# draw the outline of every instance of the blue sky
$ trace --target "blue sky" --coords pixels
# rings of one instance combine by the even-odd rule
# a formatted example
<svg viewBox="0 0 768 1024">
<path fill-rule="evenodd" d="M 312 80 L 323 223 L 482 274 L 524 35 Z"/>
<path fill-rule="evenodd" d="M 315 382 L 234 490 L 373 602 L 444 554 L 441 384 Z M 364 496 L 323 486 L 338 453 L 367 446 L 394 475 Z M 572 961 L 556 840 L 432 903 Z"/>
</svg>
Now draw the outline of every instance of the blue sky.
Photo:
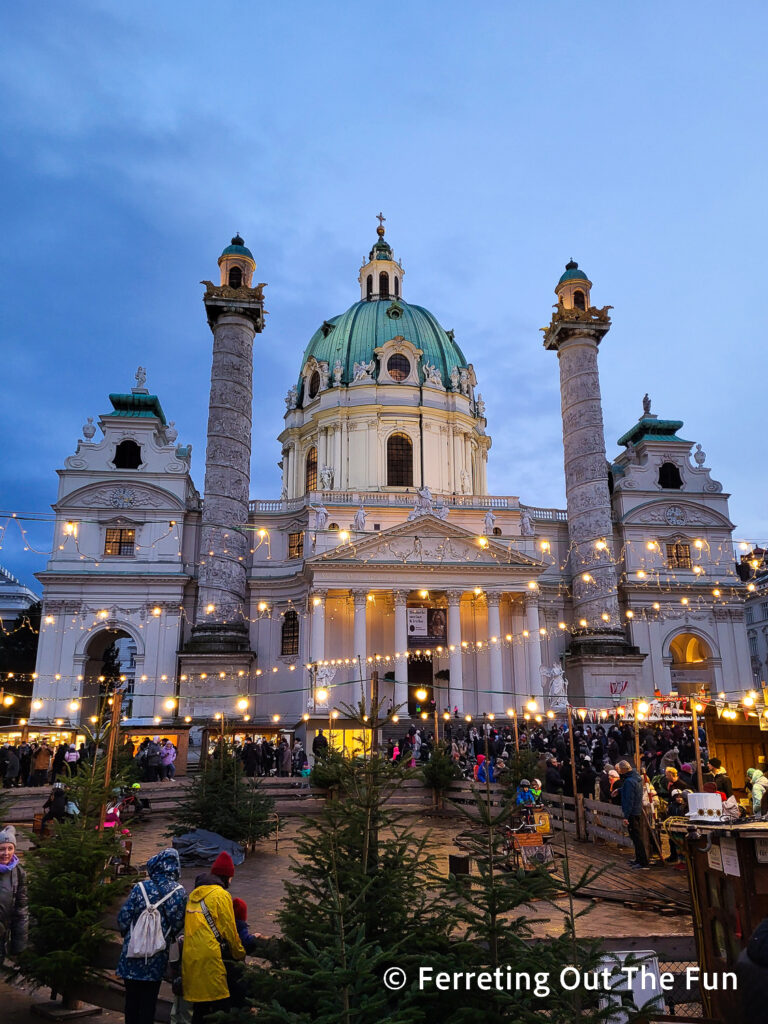
<svg viewBox="0 0 768 1024">
<path fill-rule="evenodd" d="M 0 508 L 29 512 L 47 510 L 56 497 L 56 470 L 74 450 L 84 418 L 109 411 L 108 392 L 127 389 L 139 364 L 193 453 L 193 477 L 202 488 L 210 345 L 198 281 L 216 276 L 216 258 L 235 230 L 242 232 L 267 284 L 268 331 L 257 339 L 252 496 L 279 495 L 278 444 L 286 391 L 297 375 L 303 346 L 319 324 L 357 300 L 357 271 L 375 236 L 375 213 L 384 209 L 390 241 L 406 269 L 404 297 L 432 309 L 475 365 L 494 443 L 489 464 L 490 490 L 539 505 L 564 504 L 557 360 L 542 348 L 538 329 L 548 321 L 555 283 L 571 255 L 588 271 L 597 305 L 613 304 L 614 326 L 600 349 L 607 448 L 638 418 L 646 390 L 658 415 L 685 420 L 682 436 L 702 443 L 714 475 L 732 495 L 731 512 L 739 538 L 768 539 L 764 476 L 758 465 L 764 437 L 764 325 L 768 76 L 763 50 L 768 20 L 766 4 L 508 2 L 477 6 L 444 1 L 388 4 L 73 2 L 6 5 L 0 20 L 0 162 L 3 296 Z M 28 582 L 45 561 L 9 534 L 0 561 Z M 37 548 L 51 543 L 46 526 L 29 528 Z"/>
</svg>

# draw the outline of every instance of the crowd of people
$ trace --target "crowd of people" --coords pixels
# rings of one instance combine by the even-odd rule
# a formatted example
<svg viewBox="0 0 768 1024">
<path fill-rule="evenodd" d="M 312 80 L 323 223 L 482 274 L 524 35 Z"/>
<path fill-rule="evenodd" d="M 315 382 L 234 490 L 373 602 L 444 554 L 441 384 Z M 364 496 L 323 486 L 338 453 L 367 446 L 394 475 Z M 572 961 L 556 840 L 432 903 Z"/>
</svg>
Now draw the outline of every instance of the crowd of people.
<svg viewBox="0 0 768 1024">
<path fill-rule="evenodd" d="M 0 777 L 4 788 L 45 786 L 63 775 L 73 775 L 102 755 L 103 751 L 92 741 L 87 744 L 83 742 L 78 747 L 73 743 L 62 742 L 57 745 L 51 745 L 45 740 L 36 740 L 29 742 L 23 740 L 16 746 L 7 741 L 0 748 Z"/>
</svg>

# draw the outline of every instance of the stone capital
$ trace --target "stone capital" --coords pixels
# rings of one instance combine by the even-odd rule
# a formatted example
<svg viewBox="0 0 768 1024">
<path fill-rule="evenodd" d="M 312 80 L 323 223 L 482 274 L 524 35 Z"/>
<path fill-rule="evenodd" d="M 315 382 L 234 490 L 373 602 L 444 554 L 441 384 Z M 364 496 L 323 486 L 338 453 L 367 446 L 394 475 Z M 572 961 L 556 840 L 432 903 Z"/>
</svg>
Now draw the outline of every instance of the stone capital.
<svg viewBox="0 0 768 1024">
<path fill-rule="evenodd" d="M 449 606 L 457 606 L 460 602 L 463 595 L 464 591 L 460 590 L 447 590 L 446 595 L 448 602 Z"/>
<path fill-rule="evenodd" d="M 500 602 L 502 595 L 498 592 L 486 591 L 486 601 L 488 606 L 499 607 Z"/>
<path fill-rule="evenodd" d="M 367 604 L 368 591 L 364 589 L 353 589 L 351 592 L 354 602 L 355 608 L 363 607 Z"/>
<path fill-rule="evenodd" d="M 393 602 L 396 607 L 405 607 L 407 603 L 408 592 L 403 590 L 393 590 L 392 593 Z"/>
</svg>

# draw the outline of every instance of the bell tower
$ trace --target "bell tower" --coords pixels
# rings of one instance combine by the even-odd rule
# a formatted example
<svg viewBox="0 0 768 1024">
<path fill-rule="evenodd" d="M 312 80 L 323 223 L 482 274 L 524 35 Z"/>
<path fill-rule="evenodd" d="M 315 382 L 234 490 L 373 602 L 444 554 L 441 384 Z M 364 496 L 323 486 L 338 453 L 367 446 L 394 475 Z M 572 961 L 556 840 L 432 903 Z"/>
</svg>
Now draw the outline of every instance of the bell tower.
<svg viewBox="0 0 768 1024">
<path fill-rule="evenodd" d="M 246 582 L 249 548 L 247 531 L 250 472 L 252 414 L 253 339 L 264 326 L 263 284 L 252 286 L 256 262 L 238 234 L 219 256 L 220 285 L 205 280 L 204 306 L 213 335 L 213 345 L 198 589 L 195 623 L 186 651 L 198 654 L 240 654 L 252 660 L 249 648 L 247 586 Z"/>
<path fill-rule="evenodd" d="M 378 239 L 370 251 L 368 262 L 362 265 L 358 279 L 361 287 L 361 301 L 392 300 L 402 298 L 402 288 L 404 273 L 401 263 L 394 258 L 393 250 L 385 238 L 384 217 L 381 212 L 377 217 L 379 224 L 377 231 Z"/>
</svg>

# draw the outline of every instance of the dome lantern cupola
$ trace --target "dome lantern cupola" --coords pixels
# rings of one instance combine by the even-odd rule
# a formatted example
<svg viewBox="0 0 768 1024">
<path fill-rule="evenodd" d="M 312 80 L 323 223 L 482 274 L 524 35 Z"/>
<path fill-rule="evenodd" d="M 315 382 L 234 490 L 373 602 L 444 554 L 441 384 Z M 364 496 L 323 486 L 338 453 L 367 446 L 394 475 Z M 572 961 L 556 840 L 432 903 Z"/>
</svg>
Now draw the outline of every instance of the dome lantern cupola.
<svg viewBox="0 0 768 1024">
<path fill-rule="evenodd" d="M 231 244 L 224 249 L 218 260 L 221 274 L 221 285 L 236 288 L 243 286 L 251 287 L 256 264 L 251 252 L 245 245 L 243 239 L 238 233 L 231 239 Z"/>
<path fill-rule="evenodd" d="M 385 239 L 385 229 L 383 225 L 385 218 L 381 212 L 378 216 L 379 224 L 377 231 L 378 238 L 370 251 L 368 262 L 362 265 L 359 276 L 362 301 L 370 301 L 398 299 L 402 297 L 402 282 L 404 271 L 400 262 L 395 260 L 392 248 Z"/>
<path fill-rule="evenodd" d="M 571 259 L 566 265 L 565 269 L 555 289 L 555 293 L 566 309 L 577 309 L 586 310 L 591 306 L 590 295 L 591 282 L 583 271 L 579 269 L 578 263 Z"/>
</svg>

